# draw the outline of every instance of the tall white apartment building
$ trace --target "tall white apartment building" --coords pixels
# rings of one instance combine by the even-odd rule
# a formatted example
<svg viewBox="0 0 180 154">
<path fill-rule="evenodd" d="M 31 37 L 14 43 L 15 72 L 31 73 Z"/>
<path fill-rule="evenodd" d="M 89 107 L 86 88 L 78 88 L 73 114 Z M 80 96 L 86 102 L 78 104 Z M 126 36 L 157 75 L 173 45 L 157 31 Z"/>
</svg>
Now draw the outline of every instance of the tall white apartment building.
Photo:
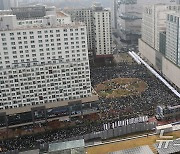
<svg viewBox="0 0 180 154">
<path fill-rule="evenodd" d="M 88 55 L 87 38 L 86 26 L 83 23 L 77 22 L 72 23 L 69 16 L 61 12 L 53 13 L 52 8 L 50 12 L 46 12 L 46 16 L 39 18 L 31 18 L 24 20 L 17 20 L 16 15 L 1 15 L 0 18 L 0 110 L 40 104 L 57 102 L 58 101 L 70 100 L 83 98 L 91 96 L 91 89 L 90 72 Z"/>
<path fill-rule="evenodd" d="M 88 45 L 89 55 L 90 57 L 93 56 L 93 51 L 95 47 L 94 32 L 93 16 L 93 12 L 92 9 L 88 8 L 84 8 L 80 9 L 67 9 L 64 11 L 68 13 L 69 14 L 70 14 L 72 22 L 82 22 L 86 24 L 87 34 L 87 39 Z"/>
<path fill-rule="evenodd" d="M 143 9 L 142 29 L 142 40 L 152 47 L 159 51 L 159 38 L 160 32 L 166 31 L 166 18 L 167 14 L 171 12 L 175 12 L 179 9 L 179 5 L 169 5 L 161 4 L 158 4 L 154 5 L 146 5 Z"/>
<path fill-rule="evenodd" d="M 85 23 L 87 27 L 88 39 L 88 43 L 89 55 L 93 55 L 97 57 L 97 58 L 100 57 L 105 56 L 112 55 L 112 38 L 111 15 L 111 11 L 107 10 L 109 9 L 104 9 L 99 3 L 95 3 L 91 8 L 73 9 L 65 10 L 66 12 L 70 14 L 73 22 L 78 21 L 83 22 Z"/>
<path fill-rule="evenodd" d="M 95 53 L 97 58 L 100 57 L 105 56 L 105 57 L 110 55 L 111 57 L 112 53 L 112 36 L 111 19 L 111 12 L 108 10 L 102 8 L 100 4 L 96 3 L 98 4 L 94 4 L 93 9 L 94 19 L 94 23 L 95 41 Z"/>
<path fill-rule="evenodd" d="M 166 38 L 166 57 L 175 64 L 179 66 L 180 66 L 180 13 L 172 13 L 167 15 L 167 21 Z"/>
</svg>

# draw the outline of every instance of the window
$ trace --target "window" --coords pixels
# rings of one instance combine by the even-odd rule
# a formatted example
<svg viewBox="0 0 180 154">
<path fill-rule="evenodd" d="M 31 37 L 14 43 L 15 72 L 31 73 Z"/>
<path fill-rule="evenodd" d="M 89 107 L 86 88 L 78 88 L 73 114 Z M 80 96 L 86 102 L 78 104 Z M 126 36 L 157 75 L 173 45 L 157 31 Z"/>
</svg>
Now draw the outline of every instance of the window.
<svg viewBox="0 0 180 154">
<path fill-rule="evenodd" d="M 10 33 L 10 36 L 14 36 L 14 33 Z"/>
<path fill-rule="evenodd" d="M 1 36 L 5 36 L 5 33 L 1 33 Z"/>
<path fill-rule="evenodd" d="M 6 38 L 2 38 L 2 41 L 6 41 Z"/>
</svg>

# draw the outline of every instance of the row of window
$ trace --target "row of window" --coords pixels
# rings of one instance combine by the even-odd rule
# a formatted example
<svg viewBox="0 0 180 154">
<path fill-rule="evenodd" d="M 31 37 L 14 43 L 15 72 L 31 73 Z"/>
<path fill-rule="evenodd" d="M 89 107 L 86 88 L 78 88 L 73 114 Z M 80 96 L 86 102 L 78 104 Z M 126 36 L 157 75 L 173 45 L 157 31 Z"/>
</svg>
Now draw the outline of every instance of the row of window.
<svg viewBox="0 0 180 154">
<path fill-rule="evenodd" d="M 9 33 L 10 36 L 19 35 L 30 35 L 28 34 L 32 35 L 35 34 L 50 33 L 54 33 L 67 32 L 80 31 L 78 30 L 83 31 L 85 31 L 85 28 L 81 28 L 79 29 L 65 29 L 59 30 L 61 29 L 55 30 L 48 30 L 33 32 L 35 31 L 23 32 L 19 32 L 15 33 L 13 32 Z M 6 33 L 1 33 L 1 36 L 6 36 Z"/>
<path fill-rule="evenodd" d="M 12 101 L 4 103 L 0 103 L 0 110 L 15 108 L 21 107 L 23 106 L 38 105 L 38 104 L 51 103 L 60 101 L 69 100 L 77 99 L 86 97 L 90 97 L 92 95 L 90 94 L 82 94 L 79 96 L 73 96 L 75 95 L 70 96 L 66 96 L 62 98 L 58 98 L 57 99 L 58 95 L 54 95 L 51 97 L 47 98 L 44 100 L 38 100 L 37 98 L 33 98 L 21 101 L 21 100 Z M 56 97 L 57 98 L 52 98 L 52 97 Z"/>
</svg>

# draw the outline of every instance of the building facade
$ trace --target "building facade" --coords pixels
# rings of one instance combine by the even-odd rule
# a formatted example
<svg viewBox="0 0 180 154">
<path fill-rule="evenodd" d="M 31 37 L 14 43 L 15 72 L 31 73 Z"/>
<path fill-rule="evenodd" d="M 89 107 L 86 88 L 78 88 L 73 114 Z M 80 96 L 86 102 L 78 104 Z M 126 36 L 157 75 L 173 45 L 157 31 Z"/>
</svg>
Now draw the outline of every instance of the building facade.
<svg viewBox="0 0 180 154">
<path fill-rule="evenodd" d="M 59 101 L 78 99 L 92 96 L 91 95 L 91 89 L 90 72 L 88 55 L 87 38 L 86 26 L 82 23 L 72 23 L 69 16 L 61 12 L 60 13 L 45 16 L 37 19 L 36 18 L 23 20 L 17 20 L 16 15 L 1 15 L 0 18 L 0 81 L 0 110 L 6 109 L 15 108 L 31 105 L 34 105 L 47 103 L 51 103 Z"/>
<path fill-rule="evenodd" d="M 143 11 L 143 6 L 145 5 L 160 4 L 164 4 L 175 5 L 177 1 L 173 0 L 119 0 L 121 1 L 117 1 L 117 29 L 120 36 L 122 40 L 129 42 L 137 42 L 138 38 L 140 38 L 143 32 L 141 32 L 142 16 L 144 12 Z"/>
<path fill-rule="evenodd" d="M 103 8 L 100 4 L 96 3 L 90 8 L 77 9 L 73 9 L 65 10 L 65 12 L 69 13 L 73 22 L 82 22 L 86 24 L 88 37 L 88 42 L 89 56 L 94 56 L 98 57 L 112 55 L 112 38 L 111 15 L 111 11 L 108 10 Z"/>
<path fill-rule="evenodd" d="M 95 4 L 93 7 L 94 21 L 94 29 L 95 35 L 94 33 L 95 39 L 95 54 L 98 59 L 98 57 L 107 56 L 111 56 L 112 54 L 112 36 L 111 19 L 111 12 L 108 10 L 102 8 L 99 4 Z"/>
<path fill-rule="evenodd" d="M 141 27 L 142 11 L 142 5 L 139 5 L 137 2 L 137 0 L 125 0 L 127 1 L 120 0 L 122 1 L 118 1 L 117 4 L 118 9 L 117 10 L 117 29 L 121 39 L 122 40 L 130 42 L 136 41 L 140 36 Z"/>
<path fill-rule="evenodd" d="M 87 33 L 88 35 L 87 34 L 88 47 L 89 53 L 89 57 L 93 56 L 93 51 L 95 47 L 95 40 L 93 39 L 94 37 L 94 30 L 93 17 L 93 13 L 92 9 L 86 8 L 82 8 L 84 9 L 68 9 L 64 11 L 69 14 L 70 14 L 72 22 L 82 22 L 86 24 Z"/>
<path fill-rule="evenodd" d="M 174 13 L 176 14 L 168 14 L 167 17 L 167 21 L 166 38 L 166 57 L 171 61 L 178 66 L 180 66 L 180 43 L 179 39 L 180 33 L 180 14 L 178 13 Z"/>
<path fill-rule="evenodd" d="M 159 38 L 160 32 L 166 31 L 166 19 L 167 14 L 171 12 L 175 12 L 179 10 L 180 8 L 180 6 L 178 5 L 169 5 L 161 4 L 158 4 L 154 5 L 146 5 L 143 10 L 142 30 L 142 37 L 143 41 L 150 45 L 150 46 L 154 48 L 158 51 L 159 51 Z"/>
<path fill-rule="evenodd" d="M 154 66 L 157 70 L 161 72 L 164 76 L 172 85 L 179 90 L 180 86 L 180 81 L 176 78 L 180 75 L 179 62 L 179 14 L 180 6 L 178 5 L 164 5 L 161 4 L 157 5 L 145 6 L 144 11 L 142 26 L 142 37 L 139 41 L 139 49 L 141 56 Z"/>
</svg>

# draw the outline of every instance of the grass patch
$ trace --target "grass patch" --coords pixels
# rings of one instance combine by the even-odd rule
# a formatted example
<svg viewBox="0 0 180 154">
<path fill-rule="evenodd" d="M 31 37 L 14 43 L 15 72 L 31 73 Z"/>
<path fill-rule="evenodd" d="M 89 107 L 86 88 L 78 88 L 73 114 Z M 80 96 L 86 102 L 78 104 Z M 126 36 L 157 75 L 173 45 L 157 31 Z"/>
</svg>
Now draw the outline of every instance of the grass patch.
<svg viewBox="0 0 180 154">
<path fill-rule="evenodd" d="M 99 95 L 100 96 L 108 98 L 114 98 L 127 96 L 132 95 L 137 95 L 145 91 L 148 87 L 147 83 L 137 78 L 116 78 L 114 79 L 100 83 L 101 84 L 96 85 L 95 89 L 96 91 Z"/>
</svg>

